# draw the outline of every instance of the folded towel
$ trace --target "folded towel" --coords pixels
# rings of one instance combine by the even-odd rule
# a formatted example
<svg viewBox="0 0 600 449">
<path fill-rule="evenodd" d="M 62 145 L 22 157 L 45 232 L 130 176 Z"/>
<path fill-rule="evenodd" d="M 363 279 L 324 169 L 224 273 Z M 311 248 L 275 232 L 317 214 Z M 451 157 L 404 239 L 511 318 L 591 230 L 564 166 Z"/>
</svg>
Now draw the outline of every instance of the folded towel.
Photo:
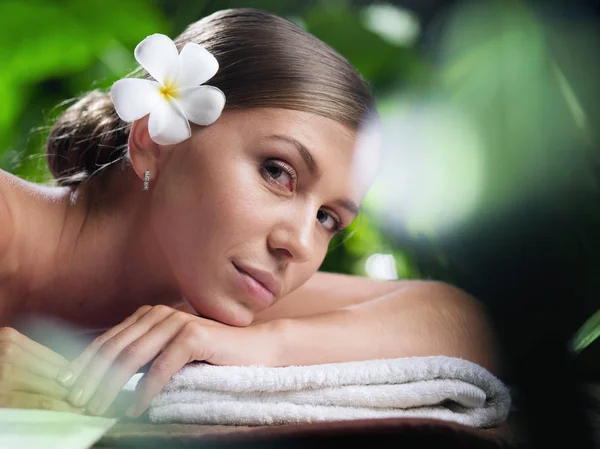
<svg viewBox="0 0 600 449">
<path fill-rule="evenodd" d="M 186 423 L 232 425 L 267 425 L 376 418 L 409 417 L 435 418 L 477 427 L 493 427 L 506 419 L 510 406 L 510 394 L 505 385 L 485 369 L 466 360 L 441 356 L 361 361 L 305 366 L 274 367 L 252 366 L 248 367 L 228 366 L 214 366 L 201 363 L 191 363 L 179 371 L 149 407 L 150 421 L 157 423 L 175 422 Z M 136 387 L 133 381 L 127 388 Z"/>
</svg>

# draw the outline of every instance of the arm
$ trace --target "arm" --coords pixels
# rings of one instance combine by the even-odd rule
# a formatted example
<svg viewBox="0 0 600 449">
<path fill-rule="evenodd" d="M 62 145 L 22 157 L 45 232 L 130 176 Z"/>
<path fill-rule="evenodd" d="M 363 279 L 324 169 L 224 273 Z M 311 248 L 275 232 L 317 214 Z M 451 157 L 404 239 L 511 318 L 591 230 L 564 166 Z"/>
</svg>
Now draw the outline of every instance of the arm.
<svg viewBox="0 0 600 449">
<path fill-rule="evenodd" d="M 459 357 L 478 363 L 493 372 L 499 372 L 498 354 L 491 327 L 480 304 L 462 290 L 440 282 L 426 281 L 381 281 L 355 276 L 318 272 L 309 281 L 268 309 L 257 314 L 251 328 L 271 354 L 260 358 L 257 363 L 281 366 L 297 364 L 316 364 L 356 360 L 433 355 L 443 355 Z"/>
<path fill-rule="evenodd" d="M 272 306 L 256 314 L 252 324 L 256 324 L 283 318 L 295 318 L 309 316 L 328 312 L 352 305 L 362 303 L 395 291 L 401 286 L 412 283 L 414 281 L 384 281 L 371 279 L 364 277 L 325 272 L 317 272 L 303 285 L 288 295 L 278 301 Z M 197 314 L 187 303 L 182 303 L 174 307 L 178 310 L 192 314 Z"/>
<path fill-rule="evenodd" d="M 256 315 L 253 324 L 284 318 L 296 318 L 325 313 L 371 300 L 397 290 L 402 286 L 411 284 L 415 281 L 383 281 L 357 276 L 323 272 L 317 272 L 307 282 L 272 306 Z"/>
<path fill-rule="evenodd" d="M 464 358 L 497 373 L 499 368 L 491 329 L 480 306 L 476 301 L 461 290 L 439 282 L 421 281 L 410 281 L 396 286 L 395 290 L 374 299 L 317 315 L 277 319 L 252 325 L 256 331 L 261 331 L 271 343 L 273 352 L 271 364 L 277 366 L 316 364 L 384 358 L 438 355 L 443 355 Z"/>
<path fill-rule="evenodd" d="M 414 356 L 443 355 L 465 358 L 481 365 L 493 372 L 497 371 L 492 340 L 482 312 L 476 302 L 460 290 L 438 282 L 412 281 L 386 284 L 386 290 L 394 286 L 394 290 L 371 300 L 364 300 L 364 292 L 352 297 L 356 302 L 341 308 L 308 315 L 277 318 L 243 327 L 234 327 L 162 306 L 143 306 L 133 315 L 98 338 L 72 363 L 64 380 L 65 386 L 72 387 L 69 399 L 73 405 L 86 408 L 91 414 L 103 414 L 127 381 L 141 366 L 151 363 L 129 416 L 138 416 L 178 370 L 191 361 L 203 361 L 215 365 L 254 365 L 275 366 L 304 365 Z M 336 297 L 335 289 L 317 298 L 324 302 Z M 338 296 L 337 307 L 343 302 Z M 367 289 L 367 297 L 373 292 Z"/>
</svg>

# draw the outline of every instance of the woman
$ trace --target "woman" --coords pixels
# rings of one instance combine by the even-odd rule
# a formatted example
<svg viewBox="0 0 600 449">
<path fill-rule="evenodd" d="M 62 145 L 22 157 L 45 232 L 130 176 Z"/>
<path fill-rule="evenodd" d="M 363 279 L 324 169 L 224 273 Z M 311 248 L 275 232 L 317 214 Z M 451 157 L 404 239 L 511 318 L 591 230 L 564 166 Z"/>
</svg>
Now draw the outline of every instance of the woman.
<svg viewBox="0 0 600 449">
<path fill-rule="evenodd" d="M 0 355 L 0 406 L 46 408 L 104 414 L 126 381 L 143 366 L 152 362 L 129 416 L 138 416 L 177 370 L 194 359 L 217 365 L 291 365 L 441 354 L 466 358 L 495 371 L 495 360 L 487 325 L 477 303 L 460 290 L 435 282 L 385 282 L 317 272 L 333 236 L 354 219 L 365 190 L 354 176 L 357 134 L 376 110 L 367 86 L 348 62 L 319 40 L 284 19 L 265 12 L 244 9 L 221 11 L 189 26 L 176 40 L 178 49 L 191 42 L 204 46 L 220 65 L 210 84 L 224 93 L 225 108 L 209 126 L 195 126 L 178 144 L 159 136 L 180 128 L 144 115 L 128 125 L 120 119 L 108 94 L 92 92 L 70 107 L 56 122 L 48 141 L 48 161 L 59 187 L 36 186 L 3 172 L 0 177 Z M 20 318 L 30 316 L 53 316 L 87 328 L 110 328 L 71 363 L 13 328 Z M 159 92 L 167 98 L 170 91 L 166 77 Z M 160 43 L 146 52 L 142 59 L 159 51 Z"/>
</svg>

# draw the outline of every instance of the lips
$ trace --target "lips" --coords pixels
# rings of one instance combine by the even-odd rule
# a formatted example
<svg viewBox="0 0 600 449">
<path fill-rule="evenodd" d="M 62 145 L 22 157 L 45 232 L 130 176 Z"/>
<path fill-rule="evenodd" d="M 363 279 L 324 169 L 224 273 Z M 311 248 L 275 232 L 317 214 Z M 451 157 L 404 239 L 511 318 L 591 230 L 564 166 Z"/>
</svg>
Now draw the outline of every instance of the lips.
<svg viewBox="0 0 600 449">
<path fill-rule="evenodd" d="M 280 294 L 281 288 L 280 283 L 276 280 L 272 274 L 266 271 L 243 265 L 237 263 L 233 263 L 234 267 L 239 271 L 248 275 L 260 284 L 274 296 L 276 297 Z"/>
</svg>

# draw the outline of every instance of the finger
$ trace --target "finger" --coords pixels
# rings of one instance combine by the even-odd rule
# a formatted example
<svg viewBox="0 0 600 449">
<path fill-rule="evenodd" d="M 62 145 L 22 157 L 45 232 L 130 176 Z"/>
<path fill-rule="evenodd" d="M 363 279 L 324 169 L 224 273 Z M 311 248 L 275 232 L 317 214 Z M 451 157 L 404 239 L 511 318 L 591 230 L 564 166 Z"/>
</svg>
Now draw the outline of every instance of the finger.
<svg viewBox="0 0 600 449">
<path fill-rule="evenodd" d="M 29 352 L 39 359 L 55 365 L 62 366 L 68 364 L 68 362 L 65 358 L 46 347 L 30 339 L 14 329 L 10 328 L 0 328 L 0 341 L 3 347 L 11 342 Z"/>
<path fill-rule="evenodd" d="M 132 325 L 152 309 L 151 305 L 138 308 L 136 312 L 117 325 L 96 338 L 79 356 L 69 363 L 68 367 L 64 368 L 57 377 L 57 381 L 68 387 L 72 386 L 99 349 L 107 342 Z"/>
<path fill-rule="evenodd" d="M 18 344 L 36 357 L 54 365 L 61 366 L 67 365 L 69 363 L 67 359 L 44 346 L 26 337 L 24 337 Z"/>
<path fill-rule="evenodd" d="M 188 319 L 179 315 L 172 315 L 135 342 L 135 353 L 128 350 L 123 352 L 118 362 L 113 366 L 108 374 L 103 380 L 96 393 L 90 403 L 88 409 L 91 413 L 101 415 L 107 409 L 130 378 L 143 366 L 155 358 L 164 348 L 169 346 L 174 338 L 184 329 Z"/>
<path fill-rule="evenodd" d="M 113 338 L 105 343 L 95 354 L 77 380 L 69 396 L 69 401 L 76 406 L 84 406 L 92 397 L 103 378 L 118 358 L 130 358 L 130 351 L 137 355 L 137 348 L 131 345 L 148 332 L 156 325 L 167 318 L 170 315 L 177 313 L 174 309 L 168 308 L 155 307 L 129 327 L 123 330 Z M 120 357 L 122 352 L 128 348 L 123 357 Z"/>
<path fill-rule="evenodd" d="M 202 344 L 198 339 L 193 326 L 194 322 L 190 322 L 184 328 L 161 354 L 152 364 L 149 371 L 143 378 L 140 386 L 136 390 L 136 395 L 135 404 L 125 413 L 131 418 L 137 418 L 147 409 L 153 399 L 159 394 L 176 372 L 180 370 L 183 366 L 195 359 L 193 355 L 197 350 L 197 347 Z"/>
<path fill-rule="evenodd" d="M 50 379 L 54 379 L 60 370 L 60 366 L 39 358 L 34 354 L 24 349 L 21 346 L 13 345 L 9 348 L 0 349 L 0 363 L 12 365 L 25 369 L 37 375 Z"/>
<path fill-rule="evenodd" d="M 82 353 L 82 354 L 72 361 L 70 365 L 74 365 L 74 373 L 77 375 L 83 371 L 96 352 L 108 341 L 132 325 L 149 312 L 153 308 L 150 306 L 144 306 L 137 309 L 135 313 L 128 317 L 120 323 L 105 332 L 96 338 L 87 347 Z"/>
<path fill-rule="evenodd" d="M 70 404 L 61 400 L 52 398 L 42 395 L 23 392 L 19 392 L 0 390 L 0 408 L 38 409 L 60 411 L 82 414 L 84 409 L 74 407 Z"/>
<path fill-rule="evenodd" d="M 40 394 L 58 399 L 65 400 L 69 392 L 67 389 L 59 385 L 53 380 L 39 376 L 17 366 L 7 363 L 0 363 L 0 388 L 4 390 L 27 392 L 31 393 Z"/>
</svg>

